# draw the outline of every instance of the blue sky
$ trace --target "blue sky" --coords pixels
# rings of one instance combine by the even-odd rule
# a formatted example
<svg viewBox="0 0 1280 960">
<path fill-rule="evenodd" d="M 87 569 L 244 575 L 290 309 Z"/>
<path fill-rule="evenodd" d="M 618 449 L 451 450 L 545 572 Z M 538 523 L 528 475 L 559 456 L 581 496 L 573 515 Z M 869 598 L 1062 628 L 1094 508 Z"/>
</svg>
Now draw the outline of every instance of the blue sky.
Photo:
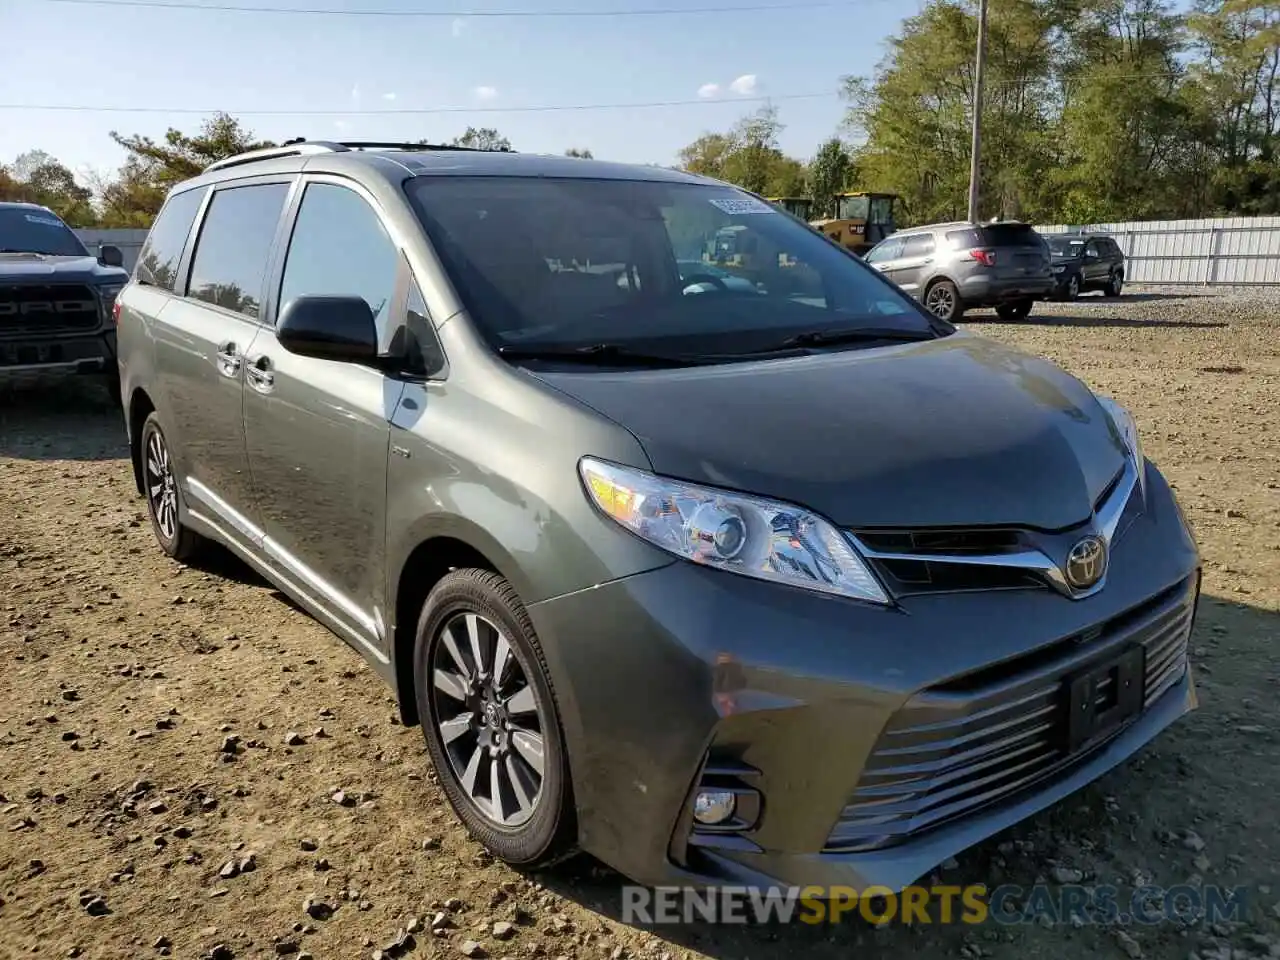
<svg viewBox="0 0 1280 960">
<path fill-rule="evenodd" d="M 588 147 L 600 158 L 671 164 L 679 148 L 707 130 L 725 129 L 759 104 L 744 98 L 777 96 L 784 150 L 805 157 L 836 129 L 844 109 L 837 95 L 840 74 L 867 72 L 883 55 L 885 40 L 921 0 L 855 0 L 787 13 L 772 11 L 632 17 L 402 17 L 336 16 L 85 5 L 45 0 L 0 0 L 0 24 L 5 62 L 0 74 L 0 105 L 27 104 L 229 110 L 266 138 L 450 139 L 470 125 L 497 127 L 521 152 L 560 152 L 569 146 Z M 124 158 L 107 132 L 161 135 L 168 126 L 194 131 L 200 114 L 0 109 L 0 163 L 30 148 L 42 148 L 79 173 L 114 170 Z M 409 0 L 197 0 L 224 5 L 463 12 L 714 7 L 789 2 L 781 0 Z M 701 97 L 734 101 L 650 108 L 549 112 L 497 112 L 511 107 L 697 100 Z M 460 112 L 432 115 L 360 115 L 349 110 L 404 110 L 456 107 Z M 301 110 L 335 111 L 326 115 L 254 115 L 250 112 Z M 830 94 L 819 98 L 787 100 L 789 94 Z"/>
</svg>

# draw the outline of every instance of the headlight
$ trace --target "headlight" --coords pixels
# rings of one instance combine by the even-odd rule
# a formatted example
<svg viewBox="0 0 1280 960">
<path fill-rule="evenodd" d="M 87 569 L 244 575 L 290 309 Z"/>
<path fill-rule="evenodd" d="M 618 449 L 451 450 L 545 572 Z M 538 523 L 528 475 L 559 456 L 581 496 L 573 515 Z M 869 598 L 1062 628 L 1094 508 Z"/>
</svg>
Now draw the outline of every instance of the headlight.
<svg viewBox="0 0 1280 960">
<path fill-rule="evenodd" d="M 1140 488 L 1145 489 L 1145 460 L 1136 424 L 1132 416 L 1125 408 L 1109 397 L 1099 396 L 1097 398 L 1107 415 L 1112 426 L 1125 448 L 1136 471 L 1137 479 Z"/>
<path fill-rule="evenodd" d="M 1065 266 L 1058 265 L 1051 268 L 1053 274 L 1062 274 L 1065 270 Z"/>
<path fill-rule="evenodd" d="M 106 312 L 110 313 L 117 295 L 124 289 L 124 284 L 112 284 L 98 287 L 98 292 Z"/>
<path fill-rule="evenodd" d="M 605 515 L 654 545 L 693 562 L 760 579 L 881 604 L 890 603 L 887 594 L 844 536 L 831 523 L 797 506 L 689 484 L 585 457 L 579 467 L 590 498 Z"/>
</svg>

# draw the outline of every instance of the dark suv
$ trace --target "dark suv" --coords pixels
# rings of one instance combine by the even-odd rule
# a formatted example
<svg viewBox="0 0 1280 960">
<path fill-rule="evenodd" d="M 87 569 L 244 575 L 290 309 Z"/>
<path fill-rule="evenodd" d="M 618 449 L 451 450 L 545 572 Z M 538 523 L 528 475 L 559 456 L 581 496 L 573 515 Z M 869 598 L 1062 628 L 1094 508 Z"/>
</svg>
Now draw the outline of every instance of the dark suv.
<svg viewBox="0 0 1280 960">
<path fill-rule="evenodd" d="M 113 307 L 116 296 L 129 278 L 118 247 L 104 246 L 97 258 L 91 255 L 77 236 L 53 211 L 35 204 L 0 202 L 0 384 L 54 374 L 77 373 L 97 375 L 117 400 L 119 383 L 116 359 Z"/>
<path fill-rule="evenodd" d="M 1003 320 L 1019 320 L 1029 315 L 1036 300 L 1047 298 L 1053 287 L 1049 253 L 1043 238 L 1029 225 L 1016 222 L 973 223 L 961 222 L 908 228 L 881 241 L 866 256 L 867 262 L 925 304 L 930 312 L 946 321 L 957 321 L 968 308 L 993 307 Z"/>
<path fill-rule="evenodd" d="M 395 691 L 405 723 L 420 722 L 441 788 L 471 833 L 498 857 L 527 868 L 550 864 L 580 846 L 641 884 L 888 885 L 896 892 L 950 856 L 1096 779 L 1195 706 L 1186 646 L 1201 583 L 1196 545 L 1162 474 L 1145 459 L 1132 416 L 1049 362 L 944 323 L 853 255 L 763 200 L 722 182 L 657 167 L 442 148 L 303 143 L 224 160 L 169 195 L 120 301 L 120 357 L 134 476 L 162 550 L 189 560 L 211 539 L 229 547 L 363 655 Z"/>
<path fill-rule="evenodd" d="M 1124 283 L 1126 262 L 1124 253 L 1113 239 L 1105 235 L 1083 234 L 1050 235 L 1046 239 L 1052 258 L 1052 273 L 1055 281 L 1054 294 L 1056 299 L 1074 300 L 1083 292 L 1099 290 L 1109 297 L 1120 297 Z"/>
</svg>

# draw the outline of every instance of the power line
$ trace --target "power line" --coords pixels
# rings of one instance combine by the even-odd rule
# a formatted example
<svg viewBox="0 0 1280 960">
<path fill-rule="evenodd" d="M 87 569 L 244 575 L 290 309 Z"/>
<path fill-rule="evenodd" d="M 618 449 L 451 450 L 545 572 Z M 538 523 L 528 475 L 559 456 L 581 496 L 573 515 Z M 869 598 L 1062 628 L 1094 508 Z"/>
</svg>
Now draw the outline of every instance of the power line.
<svg viewBox="0 0 1280 960">
<path fill-rule="evenodd" d="M 235 116 L 396 116 L 451 114 L 564 112 L 643 109 L 721 104 L 746 104 L 830 98 L 841 96 L 838 90 L 820 93 L 788 94 L 769 96 L 585 104 L 510 106 L 451 106 L 431 108 L 336 109 L 287 109 L 253 110 L 204 109 L 181 107 L 176 108 L 144 106 L 134 107 L 114 105 L 101 106 L 77 104 L 22 104 L 0 103 L 0 110 L 75 112 L 208 115 L 226 113 Z"/>
<path fill-rule="evenodd" d="M 854 7 L 852 0 L 801 0 L 789 3 L 768 3 L 711 7 L 680 7 L 613 9 L 491 10 L 458 9 L 452 10 L 419 10 L 307 8 L 255 5 L 210 4 L 160 0 L 34 0 L 43 3 L 56 3 L 89 6 L 208 11 L 221 12 L 397 18 L 507 18 L 516 19 L 631 17 L 646 17 L 765 12 L 783 12 L 822 8 Z"/>
</svg>

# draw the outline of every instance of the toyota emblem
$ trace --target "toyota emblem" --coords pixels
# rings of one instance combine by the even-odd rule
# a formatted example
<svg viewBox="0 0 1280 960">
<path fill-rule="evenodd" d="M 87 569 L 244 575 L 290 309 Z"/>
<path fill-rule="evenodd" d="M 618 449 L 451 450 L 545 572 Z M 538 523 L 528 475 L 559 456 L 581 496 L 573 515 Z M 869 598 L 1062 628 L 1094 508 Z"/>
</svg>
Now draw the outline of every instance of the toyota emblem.
<svg viewBox="0 0 1280 960">
<path fill-rule="evenodd" d="M 1107 560 L 1105 542 L 1098 537 L 1092 535 L 1083 538 L 1074 545 L 1068 554 L 1064 570 L 1065 578 L 1071 587 L 1078 590 L 1088 589 L 1096 585 L 1106 572 Z"/>
</svg>

